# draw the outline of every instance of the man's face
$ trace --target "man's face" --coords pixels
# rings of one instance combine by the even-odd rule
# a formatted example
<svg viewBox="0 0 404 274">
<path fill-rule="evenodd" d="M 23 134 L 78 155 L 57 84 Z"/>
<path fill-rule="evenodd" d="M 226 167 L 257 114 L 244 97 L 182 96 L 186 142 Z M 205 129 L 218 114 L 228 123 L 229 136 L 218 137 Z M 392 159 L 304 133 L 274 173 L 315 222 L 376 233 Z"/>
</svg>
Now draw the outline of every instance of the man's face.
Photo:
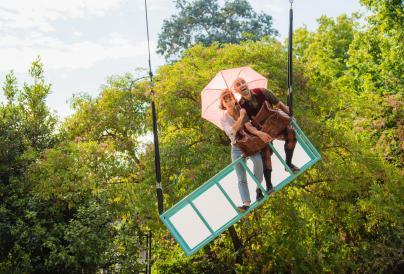
<svg viewBox="0 0 404 274">
<path fill-rule="evenodd" d="M 243 78 L 237 78 L 234 82 L 233 87 L 234 85 L 234 90 L 242 96 L 246 96 L 250 93 L 249 92 L 248 86 L 246 82 Z"/>
</svg>

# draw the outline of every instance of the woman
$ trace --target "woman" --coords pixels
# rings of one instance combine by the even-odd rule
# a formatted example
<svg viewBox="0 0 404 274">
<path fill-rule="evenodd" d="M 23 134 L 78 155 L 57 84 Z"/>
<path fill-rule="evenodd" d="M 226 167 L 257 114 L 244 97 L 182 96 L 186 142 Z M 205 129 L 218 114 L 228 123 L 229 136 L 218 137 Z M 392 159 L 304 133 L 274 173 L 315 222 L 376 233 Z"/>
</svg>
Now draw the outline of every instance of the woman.
<svg viewBox="0 0 404 274">
<path fill-rule="evenodd" d="M 248 120 L 248 116 L 246 115 L 246 111 L 239 106 L 233 94 L 228 88 L 222 91 L 220 98 L 220 108 L 225 110 L 221 119 L 221 124 L 224 130 L 231 140 L 231 154 L 232 162 L 239 158 L 242 154 L 241 150 L 236 146 L 235 137 L 238 131 L 244 126 L 252 134 L 257 136 L 267 144 L 272 138 L 266 133 L 257 130 Z M 239 207 L 240 211 L 244 211 L 248 209 L 251 203 L 251 202 L 246 175 L 246 171 L 240 163 L 235 166 L 236 173 L 238 178 L 238 185 L 243 205 Z M 249 157 L 254 164 L 253 173 L 261 184 L 263 177 L 263 167 L 261 154 L 259 152 Z M 260 190 L 257 186 L 257 195 Z M 261 198 L 264 196 L 258 196 Z"/>
</svg>

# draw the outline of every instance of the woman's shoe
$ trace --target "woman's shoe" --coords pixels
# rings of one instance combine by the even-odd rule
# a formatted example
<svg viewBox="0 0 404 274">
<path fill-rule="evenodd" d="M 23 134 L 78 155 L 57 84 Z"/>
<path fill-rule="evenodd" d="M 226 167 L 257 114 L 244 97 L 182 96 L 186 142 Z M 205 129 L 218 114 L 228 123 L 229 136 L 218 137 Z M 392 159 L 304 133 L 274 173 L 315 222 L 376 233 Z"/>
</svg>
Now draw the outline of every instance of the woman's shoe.
<svg viewBox="0 0 404 274">
<path fill-rule="evenodd" d="M 243 213 L 244 212 L 248 210 L 249 208 L 249 206 L 245 205 L 241 205 L 243 206 L 238 206 L 239 212 Z"/>
<path fill-rule="evenodd" d="M 256 191 L 256 200 L 259 201 L 263 199 L 264 197 L 264 196 L 261 189 L 259 188 L 257 188 Z"/>
</svg>

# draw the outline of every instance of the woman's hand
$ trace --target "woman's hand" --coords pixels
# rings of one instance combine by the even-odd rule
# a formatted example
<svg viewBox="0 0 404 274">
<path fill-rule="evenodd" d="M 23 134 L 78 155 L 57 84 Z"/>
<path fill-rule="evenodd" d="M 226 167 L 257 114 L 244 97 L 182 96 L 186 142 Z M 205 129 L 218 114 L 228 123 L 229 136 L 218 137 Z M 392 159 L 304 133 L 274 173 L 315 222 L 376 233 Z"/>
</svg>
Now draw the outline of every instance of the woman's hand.
<svg viewBox="0 0 404 274">
<path fill-rule="evenodd" d="M 243 127 L 246 121 L 247 114 L 245 110 L 246 109 L 240 109 L 239 113 L 239 117 L 237 119 L 235 124 L 233 125 L 232 130 L 233 134 L 235 135 L 239 129 Z"/>
<path fill-rule="evenodd" d="M 264 132 L 260 131 L 258 135 L 258 136 L 263 142 L 268 143 L 274 139 L 268 134 Z"/>
<path fill-rule="evenodd" d="M 247 114 L 245 109 L 243 108 L 241 108 L 240 111 L 240 115 L 243 119 L 246 115 Z"/>
</svg>

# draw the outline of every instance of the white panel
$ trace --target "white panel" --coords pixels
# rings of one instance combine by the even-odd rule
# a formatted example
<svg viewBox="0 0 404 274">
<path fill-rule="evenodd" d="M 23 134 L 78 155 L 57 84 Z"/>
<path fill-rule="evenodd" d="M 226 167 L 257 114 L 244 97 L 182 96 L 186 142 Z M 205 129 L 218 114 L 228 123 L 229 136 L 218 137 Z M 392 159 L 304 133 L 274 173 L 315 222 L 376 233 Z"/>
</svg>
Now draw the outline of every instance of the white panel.
<svg viewBox="0 0 404 274">
<path fill-rule="evenodd" d="M 274 153 L 271 158 L 272 164 L 272 170 L 271 177 L 272 185 L 275 187 L 283 181 L 288 177 L 291 176 L 289 172 L 285 170 L 285 168 L 282 163 L 276 156 Z"/>
<path fill-rule="evenodd" d="M 209 236 L 211 235 L 210 231 L 205 225 L 191 206 L 192 205 L 187 205 L 175 214 L 169 218 L 169 219 L 178 232 L 182 237 L 191 249 L 195 247 Z"/>
<path fill-rule="evenodd" d="M 272 164 L 272 175 L 271 173 L 272 179 L 272 183 L 274 187 L 276 186 L 290 176 L 290 172 L 286 171 L 284 166 L 282 163 L 275 154 L 274 152 L 271 158 Z M 284 143 L 286 142 L 278 140 L 273 140 L 273 145 L 282 158 L 285 159 Z"/>
<path fill-rule="evenodd" d="M 307 153 L 305 151 L 302 146 L 298 142 L 296 145 L 294 152 L 294 155 L 292 159 L 292 163 L 296 166 L 300 168 L 301 168 L 306 164 L 311 161 L 311 159 Z"/>
<path fill-rule="evenodd" d="M 238 179 L 235 170 L 231 171 L 228 175 L 221 179 L 219 183 L 231 199 L 236 206 L 241 206 L 242 204 L 242 200 L 239 192 L 238 185 Z"/>
<path fill-rule="evenodd" d="M 311 160 L 309 156 L 304 150 L 302 146 L 297 142 L 294 152 L 292 160 L 292 164 L 300 168 L 302 167 Z M 284 141 L 274 140 L 273 144 L 275 148 L 284 160 L 285 160 Z"/>
<path fill-rule="evenodd" d="M 193 201 L 193 203 L 214 231 L 218 230 L 220 228 L 228 222 L 238 214 L 224 195 L 218 187 L 214 185 Z"/>
</svg>

